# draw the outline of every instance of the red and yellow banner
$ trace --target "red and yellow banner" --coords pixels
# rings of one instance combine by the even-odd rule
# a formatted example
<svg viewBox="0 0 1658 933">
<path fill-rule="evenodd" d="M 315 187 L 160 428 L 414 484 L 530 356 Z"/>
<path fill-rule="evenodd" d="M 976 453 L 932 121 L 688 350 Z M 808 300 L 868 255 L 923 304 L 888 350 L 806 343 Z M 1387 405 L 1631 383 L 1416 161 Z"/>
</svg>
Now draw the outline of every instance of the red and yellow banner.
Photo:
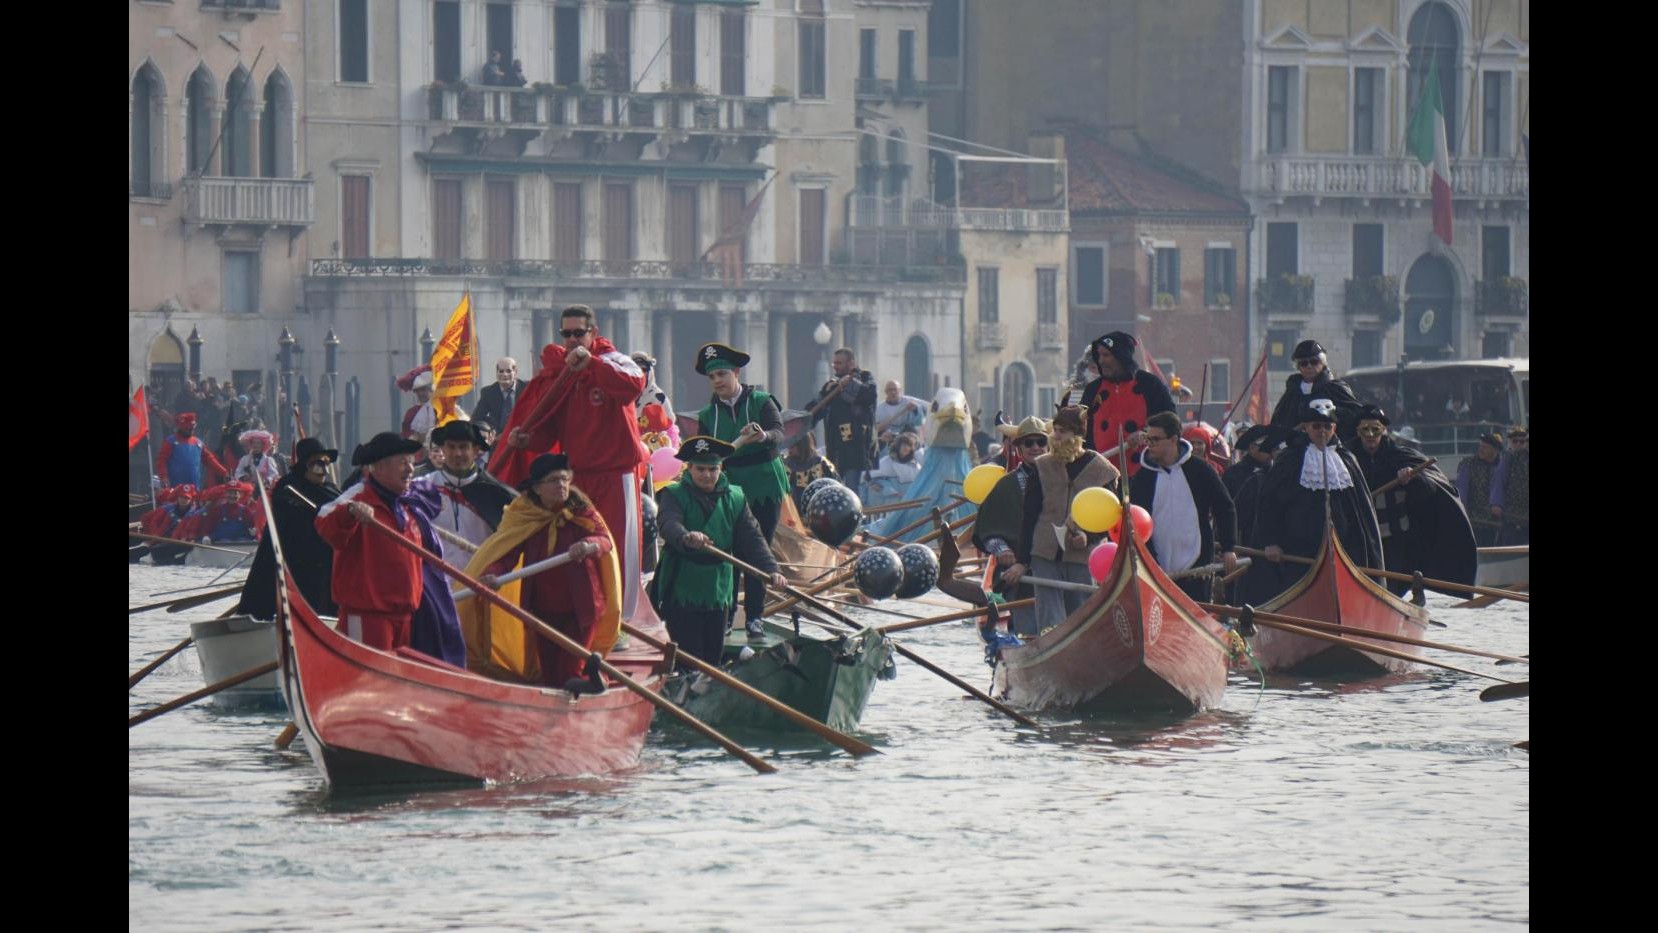
<svg viewBox="0 0 1658 933">
<path fill-rule="evenodd" d="M 129 401 L 129 451 L 143 440 L 149 429 L 148 409 L 146 398 L 145 387 L 141 386 Z"/>
<path fill-rule="evenodd" d="M 433 379 L 433 404 L 437 414 L 437 424 L 441 425 L 456 419 L 456 399 L 472 390 L 476 380 L 479 356 L 476 333 L 473 324 L 469 291 L 461 299 L 434 348 L 430 362 Z"/>
</svg>

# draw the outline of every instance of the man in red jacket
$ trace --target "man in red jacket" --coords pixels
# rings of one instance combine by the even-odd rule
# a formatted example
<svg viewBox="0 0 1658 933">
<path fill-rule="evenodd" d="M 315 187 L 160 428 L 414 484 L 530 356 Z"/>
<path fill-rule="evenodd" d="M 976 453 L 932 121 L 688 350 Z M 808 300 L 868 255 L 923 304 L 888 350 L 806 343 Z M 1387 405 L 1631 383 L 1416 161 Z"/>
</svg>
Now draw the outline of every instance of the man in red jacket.
<svg viewBox="0 0 1658 933">
<path fill-rule="evenodd" d="M 635 403 L 647 383 L 640 366 L 597 332 L 594 314 L 587 305 L 571 305 L 561 312 L 562 346 L 550 345 L 542 351 L 543 369 L 530 383 L 508 420 L 505 449 L 491 462 L 491 472 L 502 482 L 515 485 L 527 478 L 529 464 L 537 454 L 554 451 L 556 443 L 567 456 L 574 484 L 590 497 L 614 538 L 622 557 L 622 618 L 632 617 L 641 590 L 642 518 L 639 491 L 649 453 L 640 439 Z"/>
</svg>

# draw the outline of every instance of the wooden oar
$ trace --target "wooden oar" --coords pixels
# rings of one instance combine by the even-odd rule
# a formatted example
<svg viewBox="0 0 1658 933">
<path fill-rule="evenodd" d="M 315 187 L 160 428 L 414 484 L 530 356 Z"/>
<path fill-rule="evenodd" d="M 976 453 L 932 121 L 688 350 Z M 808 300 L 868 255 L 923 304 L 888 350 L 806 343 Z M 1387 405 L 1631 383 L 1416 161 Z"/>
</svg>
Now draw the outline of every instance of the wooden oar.
<svg viewBox="0 0 1658 933">
<path fill-rule="evenodd" d="M 213 584 L 206 584 L 165 591 L 159 591 L 149 594 L 153 597 L 183 593 L 189 593 L 212 588 Z M 240 583 L 245 584 L 245 579 Z"/>
<path fill-rule="evenodd" d="M 877 753 L 878 749 L 819 721 L 746 684 L 717 667 L 685 652 L 678 652 L 677 659 L 706 674 L 729 688 L 762 704 L 797 725 L 828 741 L 855 756 Z M 629 635 L 659 650 L 667 650 L 667 643 L 628 623 L 623 623 L 622 627 Z"/>
<path fill-rule="evenodd" d="M 1529 659 L 1393 634 L 1361 630 L 1348 626 L 1305 618 L 1254 610 L 1253 618 L 1257 620 L 1264 618 L 1320 630 L 1332 634 L 1356 638 L 1374 639 L 1452 652 L 1492 658 L 1513 663 L 1529 663 Z M 1243 612 L 1241 607 L 1197 601 L 1199 606 L 1216 615 L 1238 616 Z"/>
<path fill-rule="evenodd" d="M 968 619 L 984 614 L 989 610 L 986 606 L 925 618 L 873 627 L 884 633 L 898 632 L 946 622 Z M 1028 598 L 997 604 L 997 612 L 1035 605 L 1035 598 Z"/>
<path fill-rule="evenodd" d="M 889 639 L 892 648 L 905 657 L 971 694 L 976 698 L 1025 725 L 1035 728 L 1040 728 L 1039 724 L 969 684 L 965 681 L 921 657 L 900 643 Z M 793 597 L 812 606 L 824 615 L 858 632 L 873 631 L 880 633 L 846 616 L 820 600 L 789 586 L 782 588 Z M 724 560 L 745 573 L 762 580 L 769 580 L 769 575 L 712 545 L 704 545 L 702 549 Z"/>
<path fill-rule="evenodd" d="M 1264 617 L 1270 615 L 1256 612 L 1253 621 L 1257 624 L 1314 639 L 1328 642 L 1371 654 L 1375 654 L 1402 660 L 1412 663 L 1422 664 L 1493 680 L 1506 684 L 1512 682 L 1488 673 L 1460 667 L 1420 657 L 1375 644 L 1335 635 L 1300 625 L 1290 624 Z"/>
<path fill-rule="evenodd" d="M 206 585 L 211 586 L 216 584 L 231 572 L 239 568 L 256 553 L 257 549 L 249 551 L 245 554 L 236 562 L 224 570 Z"/>
<path fill-rule="evenodd" d="M 497 577 L 494 584 L 498 587 L 503 584 L 510 583 L 571 562 L 574 558 L 567 552 L 528 565 Z M 475 595 L 471 589 L 463 588 L 452 592 L 453 598 L 458 601 Z"/>
<path fill-rule="evenodd" d="M 1206 565 L 1168 573 L 1169 579 L 1176 580 L 1209 575 L 1224 572 L 1225 568 L 1224 563 L 1214 563 Z M 1237 562 L 1237 568 L 1234 573 L 1246 570 L 1251 563 L 1251 558 L 1243 558 Z"/>
<path fill-rule="evenodd" d="M 1529 681 L 1513 683 L 1506 683 L 1486 688 L 1478 695 L 1481 701 L 1488 702 L 1529 696 Z"/>
<path fill-rule="evenodd" d="M 645 686 L 593 652 L 589 652 L 580 644 L 480 582 L 382 523 L 378 518 L 372 517 L 360 523 L 416 555 L 428 564 L 442 570 L 463 583 L 476 593 L 527 625 L 568 653 L 583 658 L 598 658 L 598 666 L 610 678 L 691 727 L 760 773 L 772 773 L 778 769 L 754 755 L 665 697 Z"/>
<path fill-rule="evenodd" d="M 1525 545 L 1491 546 L 1477 548 L 1479 555 L 1517 555 L 1524 554 L 1529 555 L 1529 544 Z"/>
<path fill-rule="evenodd" d="M 1392 480 L 1371 491 L 1373 497 L 1388 492 L 1402 484 L 1408 482 L 1429 467 L 1437 464 L 1437 458 L 1429 458 L 1428 460 L 1409 469 L 1406 475 L 1402 477 L 1396 477 Z"/>
<path fill-rule="evenodd" d="M 157 536 L 134 532 L 129 532 L 129 537 L 156 543 L 170 544 L 187 547 L 214 551 L 245 556 L 243 551 L 234 549 L 219 547 L 208 544 L 204 544 L 166 537 Z"/>
<path fill-rule="evenodd" d="M 230 677 L 129 718 L 129 728 L 205 697 L 272 672 L 277 669 L 277 661 L 272 661 L 237 675 Z"/>
<path fill-rule="evenodd" d="M 129 677 L 129 691 L 157 668 L 171 658 L 187 647 L 192 643 L 193 636 L 188 636 L 156 659 Z"/>
<path fill-rule="evenodd" d="M 241 583 L 236 585 L 207 593 L 171 600 L 147 604 L 130 608 L 128 615 L 132 615 L 157 609 L 166 608 L 174 612 L 213 602 L 240 593 L 244 587 Z"/>
<path fill-rule="evenodd" d="M 1451 608 L 1469 609 L 1486 607 L 1502 600 L 1507 597 L 1494 596 L 1478 596 L 1452 606 Z M 1506 588 L 1517 591 L 1522 592 L 1529 590 L 1529 581 L 1511 585 Z"/>
<path fill-rule="evenodd" d="M 1097 584 L 1086 584 L 1035 577 L 1028 573 L 1019 579 L 1018 584 L 1030 584 L 1035 586 L 1089 594 L 1097 592 L 1099 588 Z"/>
<path fill-rule="evenodd" d="M 851 568 L 843 563 L 838 572 L 826 571 L 804 590 L 807 595 L 814 595 L 829 589 L 851 578 Z M 765 607 L 765 614 L 770 615 L 790 608 L 800 601 L 791 595 L 779 603 Z M 953 531 L 973 521 L 977 515 L 968 515 L 945 527 Z M 919 526 L 921 522 L 917 522 L 911 527 L 901 530 L 890 537 L 876 540 L 876 546 L 888 543 L 896 536 Z M 934 530 L 913 543 L 927 543 L 939 537 L 942 531 Z M 832 574 L 827 580 L 823 579 L 826 574 Z M 921 521 L 932 520 L 929 516 Z"/>
<path fill-rule="evenodd" d="M 864 508 L 863 513 L 866 517 L 926 504 L 930 500 L 922 499 L 915 499 Z"/>
<path fill-rule="evenodd" d="M 1424 586 L 1432 588 L 1448 589 L 1493 596 L 1529 603 L 1529 594 L 1511 590 L 1462 584 L 1424 577 L 1420 580 Z M 1360 573 L 1405 582 L 1415 582 L 1415 575 L 1363 567 L 1355 567 Z M 1315 559 L 1285 553 L 1281 555 L 1281 561 L 1310 566 L 1315 563 Z M 1270 560 L 1265 551 L 1240 546 L 1235 549 L 1237 553 Z"/>
<path fill-rule="evenodd" d="M 908 613 L 904 613 L 899 611 L 833 597 L 826 594 L 820 594 L 819 598 L 831 603 L 852 608 L 856 608 L 906 619 L 919 619 L 923 617 Z M 870 626 L 874 628 L 880 627 Z"/>
</svg>

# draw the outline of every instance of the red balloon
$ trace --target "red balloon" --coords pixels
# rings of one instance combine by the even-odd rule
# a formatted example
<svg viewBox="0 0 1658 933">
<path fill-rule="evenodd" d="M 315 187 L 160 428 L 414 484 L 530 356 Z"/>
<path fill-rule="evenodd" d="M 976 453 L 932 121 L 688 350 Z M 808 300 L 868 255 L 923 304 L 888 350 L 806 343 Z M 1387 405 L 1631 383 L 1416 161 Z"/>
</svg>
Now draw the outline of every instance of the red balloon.
<svg viewBox="0 0 1658 933">
<path fill-rule="evenodd" d="M 1103 583 L 1114 561 L 1118 547 L 1115 543 L 1108 541 L 1103 541 L 1094 548 L 1089 557 L 1088 565 L 1092 577 L 1096 582 Z"/>
<path fill-rule="evenodd" d="M 1153 530 L 1153 522 L 1149 511 L 1138 505 L 1130 505 L 1125 514 L 1131 516 L 1134 524 L 1134 533 L 1137 539 L 1143 542 L 1149 539 Z M 1119 538 L 1122 530 L 1120 521 L 1116 531 Z"/>
</svg>

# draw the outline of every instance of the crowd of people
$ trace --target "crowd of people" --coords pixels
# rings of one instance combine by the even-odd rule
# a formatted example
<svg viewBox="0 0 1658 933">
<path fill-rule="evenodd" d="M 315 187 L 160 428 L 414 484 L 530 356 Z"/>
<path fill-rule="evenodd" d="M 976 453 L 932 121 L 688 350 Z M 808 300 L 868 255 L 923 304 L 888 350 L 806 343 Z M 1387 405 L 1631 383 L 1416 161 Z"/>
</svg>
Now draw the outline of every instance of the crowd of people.
<svg viewBox="0 0 1658 933">
<path fill-rule="evenodd" d="M 237 449 L 217 455 L 195 435 L 197 413 L 183 411 L 155 460 L 163 491 L 143 530 L 165 537 L 248 540 L 260 536 L 264 511 L 249 500 L 262 480 L 298 590 L 351 637 L 384 649 L 407 648 L 493 676 L 580 691 L 596 688 L 580 657 L 562 652 L 483 599 L 455 600 L 444 574 L 362 526 L 375 521 L 475 575 L 576 641 L 589 654 L 608 652 L 622 637 L 620 625 L 649 597 L 683 652 L 717 664 L 740 603 L 752 638 L 761 638 L 766 588 L 785 584 L 771 546 L 784 513 L 799 510 L 801 493 L 816 480 L 832 476 L 871 502 L 899 505 L 913 492 L 936 504 L 976 462 L 994 463 L 1006 472 L 980 506 L 972 540 L 993 562 L 992 585 L 1011 599 L 1033 594 L 1026 578 L 1087 582 L 1089 554 L 1105 537 L 1077 526 L 1070 505 L 1081 490 L 1102 486 L 1127 495 L 1154 519 L 1147 546 L 1169 573 L 1212 564 L 1234 570 L 1239 544 L 1267 554 L 1240 584 L 1243 599 L 1270 599 L 1300 575 L 1284 556 L 1312 557 L 1323 543 L 1327 519 L 1356 563 L 1472 583 L 1474 541 L 1524 542 L 1530 489 L 1526 431 L 1491 437 L 1451 481 L 1406 440 L 1390 433 L 1387 412 L 1359 404 L 1315 340 L 1304 341 L 1268 424 L 1237 426 L 1235 459 L 1221 431 L 1180 419 L 1170 387 L 1136 363 L 1136 338 L 1118 330 L 1091 342 L 1088 377 L 1051 415 L 995 424 L 996 439 L 969 417 L 961 391 L 947 388 L 926 402 L 892 379 L 880 387 L 847 347 L 833 353 L 832 374 L 800 417 L 788 417 L 778 397 L 743 381 L 749 354 L 721 341 L 697 348 L 694 369 L 710 383 L 708 404 L 677 418 L 647 353 L 625 354 L 600 333 L 590 307 L 572 304 L 560 314 L 560 340 L 543 348 L 535 377 L 520 380 L 517 361 L 503 356 L 471 415 L 438 407 L 427 367 L 412 370 L 398 383 L 415 397 L 397 430 L 379 433 L 353 451 L 343 484 L 332 479 L 339 452 L 306 438 L 286 465 L 269 430 L 235 420 Z M 1076 592 L 1041 586 L 1034 607 L 1011 615 L 1013 631 L 1029 635 L 1058 623 L 1082 603 Z M 274 613 L 269 541 L 262 544 L 241 608 L 257 616 Z M 503 575 L 561 555 L 559 565 L 507 584 Z M 756 566 L 765 578 L 738 575 L 722 551 Z M 211 379 L 189 399 L 227 399 Z M 1208 597 L 1206 578 L 1181 581 L 1194 597 Z M 820 451 L 811 430 L 821 421 L 826 443 Z M 652 454 L 671 448 L 674 468 Z M 657 559 L 648 594 L 643 575 Z"/>
</svg>

